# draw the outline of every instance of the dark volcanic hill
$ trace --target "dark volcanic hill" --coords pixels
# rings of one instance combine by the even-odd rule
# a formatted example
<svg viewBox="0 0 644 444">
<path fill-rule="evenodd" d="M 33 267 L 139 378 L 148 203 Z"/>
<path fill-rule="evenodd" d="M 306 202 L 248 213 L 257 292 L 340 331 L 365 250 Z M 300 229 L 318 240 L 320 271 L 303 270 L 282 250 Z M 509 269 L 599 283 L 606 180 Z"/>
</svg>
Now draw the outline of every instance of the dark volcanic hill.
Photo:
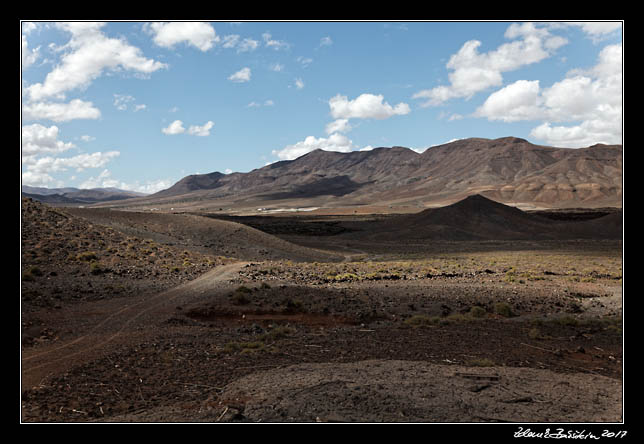
<svg viewBox="0 0 644 444">
<path fill-rule="evenodd" d="M 352 237 L 359 236 L 373 240 L 395 240 L 428 239 L 445 241 L 480 240 L 553 240 L 576 239 L 622 239 L 622 212 L 620 211 L 595 219 L 578 221 L 559 221 L 527 213 L 517 208 L 505 205 L 479 195 L 473 195 L 453 204 L 438 208 L 425 210 L 415 214 L 405 215 L 375 223 L 363 233 L 352 233 Z"/>
<path fill-rule="evenodd" d="M 477 138 L 465 139 L 429 148 L 421 154 L 405 147 L 379 148 L 368 151 L 344 153 L 317 150 L 290 161 L 281 161 L 247 173 L 193 175 L 186 177 L 170 188 L 137 202 L 152 205 L 197 202 L 202 206 L 230 206 L 265 207 L 270 205 L 287 206 L 412 205 L 423 207 L 449 204 L 472 194 L 482 194 L 497 201 L 530 207 L 621 207 L 622 191 L 622 145 L 596 145 L 581 149 L 558 148 L 535 145 L 523 139 L 507 137 L 493 140 Z"/>
</svg>

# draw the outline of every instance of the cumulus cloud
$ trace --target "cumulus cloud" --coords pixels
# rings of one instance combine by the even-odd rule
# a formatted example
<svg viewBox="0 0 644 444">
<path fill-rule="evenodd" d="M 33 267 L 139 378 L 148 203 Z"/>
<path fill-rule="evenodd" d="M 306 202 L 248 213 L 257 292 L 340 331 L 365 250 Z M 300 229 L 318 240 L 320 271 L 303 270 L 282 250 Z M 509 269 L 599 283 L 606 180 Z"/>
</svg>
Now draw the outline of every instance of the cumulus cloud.
<svg viewBox="0 0 644 444">
<path fill-rule="evenodd" d="M 185 128 L 183 126 L 183 122 L 180 120 L 175 120 L 169 125 L 165 128 L 162 128 L 161 132 L 167 135 L 172 135 L 181 134 L 185 132 Z"/>
<path fill-rule="evenodd" d="M 622 22 L 599 21 L 601 22 L 572 22 L 566 23 L 566 25 L 579 27 L 581 29 L 596 43 L 605 37 L 614 33 L 622 29 Z"/>
<path fill-rule="evenodd" d="M 567 43 L 567 39 L 551 34 L 547 27 L 539 27 L 533 23 L 511 24 L 506 31 L 505 37 L 513 41 L 503 44 L 496 49 L 485 53 L 480 53 L 478 49 L 482 43 L 476 39 L 465 42 L 458 52 L 450 57 L 445 67 L 451 71 L 448 76 L 450 84 L 420 91 L 411 96 L 415 99 L 425 99 L 422 106 L 440 105 L 446 101 L 455 98 L 471 98 L 474 94 L 492 87 L 502 86 L 504 72 L 512 71 L 524 66 L 538 62 L 552 55 L 556 49 Z"/>
<path fill-rule="evenodd" d="M 498 120 L 506 122 L 513 122 L 523 120 L 529 120 L 539 118 L 543 113 L 540 104 L 540 89 L 538 80 L 534 81 L 520 80 L 491 94 L 481 107 L 477 109 L 474 115 L 478 117 L 485 117 L 491 120 Z"/>
<path fill-rule="evenodd" d="M 191 135 L 204 137 L 210 135 L 210 131 L 214 125 L 214 122 L 210 121 L 201 126 L 197 125 L 192 125 L 186 130 L 181 120 L 175 120 L 166 127 L 161 130 L 164 134 L 169 135 L 176 135 L 185 133 Z"/>
<path fill-rule="evenodd" d="M 298 90 L 304 88 L 304 83 L 302 79 L 300 78 L 296 78 L 295 81 L 295 85 Z"/>
<path fill-rule="evenodd" d="M 272 154 L 276 156 L 281 160 L 292 160 L 317 149 L 321 149 L 326 151 L 349 152 L 358 147 L 353 145 L 352 141 L 342 134 L 334 133 L 327 138 L 310 136 L 306 137 L 305 140 L 287 146 L 280 150 L 273 150 Z"/>
<path fill-rule="evenodd" d="M 22 178 L 23 184 L 30 185 L 45 185 L 55 183 L 55 179 L 50 174 L 63 172 L 69 169 L 74 169 L 78 172 L 91 168 L 99 168 L 104 166 L 114 158 L 121 154 L 117 151 L 106 152 L 84 153 L 72 157 L 64 158 L 48 156 L 37 158 L 23 159 L 23 164 L 27 169 L 22 174 Z"/>
<path fill-rule="evenodd" d="M 22 127 L 22 139 L 21 144 L 23 156 L 28 156 L 48 154 L 58 154 L 75 147 L 74 143 L 68 142 L 64 142 L 58 139 L 60 129 L 56 126 L 46 127 L 38 123 Z"/>
<path fill-rule="evenodd" d="M 22 34 L 21 39 L 21 60 L 22 62 L 21 67 L 23 70 L 26 69 L 35 63 L 39 56 L 40 47 L 30 50 L 28 46 L 27 38 L 25 34 Z M 23 29 L 24 31 L 24 24 Z"/>
<path fill-rule="evenodd" d="M 245 67 L 228 77 L 228 80 L 238 83 L 241 83 L 250 81 L 251 76 L 251 72 L 250 68 L 246 67 Z"/>
<path fill-rule="evenodd" d="M 245 39 L 241 41 L 237 47 L 237 52 L 240 53 L 254 51 L 259 46 L 259 42 L 258 41 L 251 38 L 245 38 Z"/>
<path fill-rule="evenodd" d="M 174 182 L 174 181 L 167 179 L 152 180 L 141 183 L 137 181 L 133 183 L 128 183 L 112 178 L 112 174 L 109 170 L 105 169 L 98 176 L 88 178 L 78 186 L 83 189 L 102 188 L 113 187 L 128 191 L 133 191 L 148 194 L 154 193 L 170 187 Z"/>
<path fill-rule="evenodd" d="M 25 120 L 39 120 L 43 119 L 58 122 L 64 122 L 79 119 L 96 119 L 100 118 L 101 114 L 100 110 L 94 106 L 92 102 L 85 101 L 78 99 L 74 99 L 67 103 L 43 101 L 37 102 L 25 102 L 22 106 L 22 118 Z"/>
<path fill-rule="evenodd" d="M 185 43 L 191 45 L 204 52 L 212 48 L 214 44 L 219 42 L 220 40 L 211 24 L 202 22 L 153 22 L 145 25 L 145 29 L 153 35 L 153 41 L 159 46 L 167 48 L 171 48 L 180 43 Z"/>
<path fill-rule="evenodd" d="M 333 118 L 338 119 L 360 118 L 365 119 L 371 118 L 380 120 L 389 118 L 395 115 L 404 115 L 410 113 L 410 107 L 405 103 L 400 103 L 392 107 L 387 102 L 383 102 L 384 98 L 382 95 L 362 94 L 352 101 L 345 96 L 339 94 L 329 100 L 330 113 Z"/>
<path fill-rule="evenodd" d="M 567 77 L 546 88 L 541 88 L 538 81 L 520 80 L 491 94 L 481 107 L 476 110 L 473 116 L 508 122 L 531 120 L 540 120 L 544 122 L 531 131 L 531 136 L 556 146 L 569 147 L 587 146 L 596 143 L 620 144 L 622 135 L 622 45 L 609 45 L 600 52 L 597 64 L 589 70 L 572 70 Z M 564 122 L 574 122 L 567 126 Z"/>
<path fill-rule="evenodd" d="M 64 98 L 65 93 L 72 90 L 85 88 L 105 71 L 127 70 L 142 74 L 149 74 L 167 66 L 162 63 L 143 56 L 140 49 L 131 45 L 124 39 L 109 38 L 101 30 L 103 23 L 85 22 L 73 22 L 69 23 L 56 23 L 57 27 L 72 34 L 69 42 L 59 49 L 64 52 L 60 62 L 52 71 L 48 73 L 43 83 L 36 83 L 27 87 L 26 91 L 30 100 L 39 101 L 50 98 Z"/>
<path fill-rule="evenodd" d="M 332 122 L 326 125 L 325 130 L 327 134 L 338 133 L 345 133 L 351 130 L 352 128 L 350 124 L 348 119 L 337 119 Z"/>
<path fill-rule="evenodd" d="M 210 135 L 210 131 L 214 125 L 213 121 L 208 121 L 207 123 L 201 126 L 195 125 L 190 126 L 188 130 L 187 129 L 187 134 L 204 137 L 204 136 L 208 136 Z"/>
<path fill-rule="evenodd" d="M 290 47 L 290 44 L 284 41 L 281 41 L 273 39 L 271 34 L 267 32 L 266 32 L 262 34 L 263 41 L 264 40 L 265 47 L 273 48 L 274 50 L 287 49 Z"/>
</svg>

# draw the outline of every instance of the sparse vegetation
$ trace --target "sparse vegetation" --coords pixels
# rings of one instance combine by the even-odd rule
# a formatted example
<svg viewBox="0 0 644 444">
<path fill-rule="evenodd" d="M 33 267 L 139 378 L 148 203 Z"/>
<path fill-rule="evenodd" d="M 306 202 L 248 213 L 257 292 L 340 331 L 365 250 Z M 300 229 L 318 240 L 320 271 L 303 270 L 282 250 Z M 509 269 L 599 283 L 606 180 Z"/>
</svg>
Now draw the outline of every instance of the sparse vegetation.
<svg viewBox="0 0 644 444">
<path fill-rule="evenodd" d="M 474 318 L 481 318 L 485 316 L 486 316 L 487 312 L 485 309 L 479 306 L 474 306 L 469 310 L 469 315 Z"/>
<path fill-rule="evenodd" d="M 471 359 L 467 361 L 466 361 L 465 365 L 467 366 L 474 367 L 492 367 L 497 365 L 493 360 L 486 358 L 479 358 L 477 359 Z"/>
<path fill-rule="evenodd" d="M 504 302 L 499 302 L 494 305 L 494 311 L 495 313 L 504 317 L 511 317 L 515 316 L 515 314 L 509 304 Z"/>
<path fill-rule="evenodd" d="M 94 261 L 98 259 L 98 257 L 96 253 L 91 251 L 86 251 L 88 252 L 83 252 L 76 255 L 76 259 L 80 261 L 87 262 L 89 262 Z"/>
</svg>

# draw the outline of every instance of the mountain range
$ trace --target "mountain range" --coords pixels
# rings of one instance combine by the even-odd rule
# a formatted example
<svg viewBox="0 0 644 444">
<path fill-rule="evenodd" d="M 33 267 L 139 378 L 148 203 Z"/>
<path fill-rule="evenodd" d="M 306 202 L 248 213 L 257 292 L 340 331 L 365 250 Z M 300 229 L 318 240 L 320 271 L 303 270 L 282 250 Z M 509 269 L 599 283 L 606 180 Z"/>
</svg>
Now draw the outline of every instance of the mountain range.
<svg viewBox="0 0 644 444">
<path fill-rule="evenodd" d="M 115 188 L 104 188 L 80 189 L 71 187 L 61 188 L 55 188 L 33 187 L 22 184 L 21 191 L 21 195 L 43 202 L 50 204 L 73 205 L 92 204 L 100 202 L 104 202 L 127 199 L 145 196 L 144 194 Z"/>
<path fill-rule="evenodd" d="M 608 207 L 622 207 L 622 146 L 601 144 L 575 149 L 536 145 L 515 136 L 496 139 L 469 138 L 431 147 L 422 152 L 399 146 L 346 153 L 315 150 L 296 159 L 276 162 L 250 172 L 225 174 L 218 172 L 186 176 L 166 190 L 139 199 L 123 201 L 122 205 L 197 206 L 204 210 L 218 207 L 255 209 L 259 207 L 333 207 L 381 205 L 423 208 L 445 205 L 458 201 L 469 195 L 480 194 L 496 201 L 525 208 Z"/>
</svg>

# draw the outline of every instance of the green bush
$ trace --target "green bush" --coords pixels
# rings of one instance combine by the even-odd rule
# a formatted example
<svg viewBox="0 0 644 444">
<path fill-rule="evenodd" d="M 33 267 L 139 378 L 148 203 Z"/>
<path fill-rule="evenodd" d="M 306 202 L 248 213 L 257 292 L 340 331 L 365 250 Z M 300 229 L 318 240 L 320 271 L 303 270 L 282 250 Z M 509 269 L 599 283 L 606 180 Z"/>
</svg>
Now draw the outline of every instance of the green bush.
<svg viewBox="0 0 644 444">
<path fill-rule="evenodd" d="M 100 274 L 104 271 L 100 263 L 96 262 L 92 262 L 90 265 L 90 272 L 92 275 L 96 275 Z"/>
<path fill-rule="evenodd" d="M 436 316 L 431 317 L 426 315 L 419 314 L 421 315 L 415 315 L 405 320 L 404 324 L 414 328 L 425 327 L 434 326 L 432 325 L 437 325 L 443 322 L 440 317 Z"/>
<path fill-rule="evenodd" d="M 515 316 L 509 304 L 502 302 L 500 302 L 496 304 L 495 303 L 494 310 L 495 313 L 504 317 L 511 317 Z"/>
<path fill-rule="evenodd" d="M 474 306 L 470 308 L 469 314 L 474 318 L 480 318 L 484 317 L 487 313 L 487 311 L 483 308 L 479 306 Z"/>
<path fill-rule="evenodd" d="M 232 296 L 232 300 L 233 304 L 238 305 L 245 305 L 250 303 L 251 301 L 250 299 L 245 292 L 235 291 Z"/>
<path fill-rule="evenodd" d="M 95 252 L 85 252 L 77 254 L 76 259 L 82 261 L 89 262 L 97 259 L 98 258 Z"/>
</svg>

